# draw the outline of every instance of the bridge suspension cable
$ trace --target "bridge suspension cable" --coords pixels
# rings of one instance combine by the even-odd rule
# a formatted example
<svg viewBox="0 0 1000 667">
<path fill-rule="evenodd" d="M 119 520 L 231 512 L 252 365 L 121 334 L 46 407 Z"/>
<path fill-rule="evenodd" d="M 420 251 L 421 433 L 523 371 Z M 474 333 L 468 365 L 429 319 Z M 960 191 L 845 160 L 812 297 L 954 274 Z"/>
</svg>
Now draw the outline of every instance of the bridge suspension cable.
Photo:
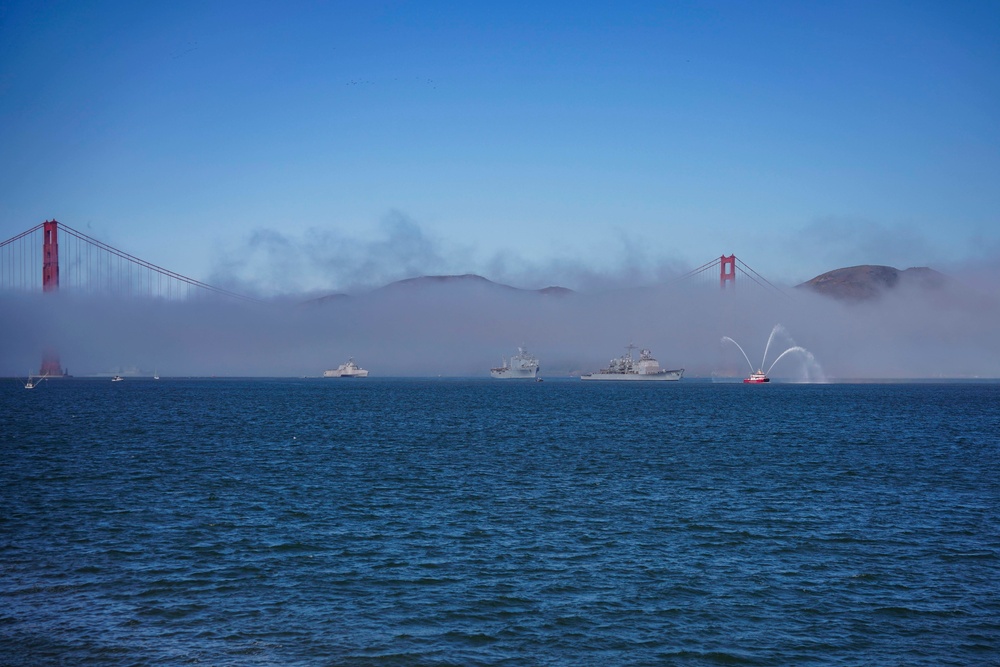
<svg viewBox="0 0 1000 667">
<path fill-rule="evenodd" d="M 732 288 L 743 290 L 746 283 L 752 288 L 779 294 L 784 297 L 789 297 L 787 292 L 769 281 L 751 267 L 733 255 L 728 256 L 723 255 L 701 265 L 674 279 L 667 284 L 696 283 L 706 283 L 713 284 L 718 280 L 719 287 L 724 290 Z"/>
<path fill-rule="evenodd" d="M 742 275 L 760 287 L 767 288 L 784 296 L 789 296 L 786 292 L 779 287 L 775 285 L 762 276 L 752 268 L 737 258 L 735 258 L 738 267 L 743 271 Z"/>
<path fill-rule="evenodd" d="M 132 297 L 184 298 L 197 293 L 209 293 L 245 301 L 258 301 L 253 298 L 200 281 L 164 268 L 109 245 L 62 223 L 52 221 L 40 224 L 0 244 L 0 289 L 23 291 L 66 289 L 73 292 Z M 55 259 L 54 272 L 47 267 L 51 259 Z"/>
<path fill-rule="evenodd" d="M 44 225 L 41 223 L 7 240 L 0 243 L 0 289 L 25 291 L 36 281 L 40 287 L 41 273 L 41 253 L 37 251 L 39 233 Z"/>
</svg>

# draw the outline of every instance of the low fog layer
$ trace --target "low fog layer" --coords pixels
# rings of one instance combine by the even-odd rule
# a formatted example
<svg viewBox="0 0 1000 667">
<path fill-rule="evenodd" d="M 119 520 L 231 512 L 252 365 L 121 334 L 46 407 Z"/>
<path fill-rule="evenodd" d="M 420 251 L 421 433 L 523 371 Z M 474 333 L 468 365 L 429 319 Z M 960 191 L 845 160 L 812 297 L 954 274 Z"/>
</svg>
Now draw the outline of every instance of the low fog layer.
<svg viewBox="0 0 1000 667">
<path fill-rule="evenodd" d="M 329 227 L 312 228 L 302 235 L 275 229 L 257 229 L 231 248 L 220 249 L 209 283 L 239 293 L 269 298 L 292 294 L 342 292 L 357 293 L 377 288 L 395 281 L 425 275 L 481 273 L 500 283 L 522 287 L 557 285 L 587 291 L 663 282 L 691 268 L 674 259 L 664 258 L 651 251 L 645 241 L 621 232 L 599 249 L 604 263 L 582 261 L 571 244 L 542 260 L 522 257 L 520 244 L 533 245 L 530 239 L 513 239 L 515 249 L 494 249 L 484 257 L 473 247 L 456 246 L 425 231 L 419 223 L 400 211 L 392 211 L 382 218 L 371 236 L 346 234 Z"/>
<path fill-rule="evenodd" d="M 775 379 L 814 381 L 843 379 L 1000 377 L 1000 299 L 956 283 L 936 292 L 897 288 L 870 302 L 845 303 L 792 288 L 779 292 L 743 289 L 720 291 L 717 285 L 672 285 L 556 295 L 509 289 L 481 281 L 457 281 L 399 286 L 321 301 L 285 300 L 256 304 L 214 299 L 181 302 L 74 298 L 68 293 L 28 296 L 0 295 L 4 317 L 0 335 L 0 373 L 9 377 L 37 370 L 44 350 L 51 346 L 72 375 L 83 376 L 133 367 L 165 376 L 317 376 L 352 357 L 374 376 L 488 376 L 489 369 L 523 345 L 540 358 L 543 377 L 571 376 L 600 369 L 630 343 L 651 349 L 664 368 L 685 368 L 687 377 L 741 377 L 753 366 L 767 367 L 787 348 L 799 345 L 811 354 L 787 354 L 770 372 Z M 749 359 L 727 340 L 737 340 Z M 766 359 L 761 358 L 774 331 Z"/>
</svg>

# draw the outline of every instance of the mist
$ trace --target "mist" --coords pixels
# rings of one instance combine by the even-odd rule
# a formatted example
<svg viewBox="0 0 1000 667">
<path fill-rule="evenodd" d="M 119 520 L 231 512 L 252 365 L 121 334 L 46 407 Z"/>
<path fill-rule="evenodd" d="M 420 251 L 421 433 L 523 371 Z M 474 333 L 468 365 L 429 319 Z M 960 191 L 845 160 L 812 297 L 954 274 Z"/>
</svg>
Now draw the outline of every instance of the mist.
<svg viewBox="0 0 1000 667">
<path fill-rule="evenodd" d="M 218 248 L 218 260 L 207 282 L 234 292 L 268 298 L 318 296 L 333 292 L 356 294 L 376 289 L 392 282 L 420 276 L 477 273 L 498 282 L 527 289 L 555 285 L 588 292 L 662 283 L 693 268 L 678 259 L 654 255 L 643 241 L 620 230 L 591 253 L 604 259 L 599 265 L 581 260 L 570 242 L 562 250 L 538 260 L 524 255 L 526 241 L 512 238 L 513 248 L 498 248 L 483 257 L 474 247 L 450 243 L 430 232 L 403 211 L 393 210 L 382 217 L 371 235 L 347 234 L 332 227 L 315 227 L 298 234 L 271 228 L 256 229 L 232 247 Z"/>
<path fill-rule="evenodd" d="M 979 292 L 957 281 L 942 290 L 895 289 L 870 302 L 841 302 L 798 289 L 786 288 L 783 293 L 680 283 L 562 294 L 513 289 L 480 280 L 454 279 L 447 281 L 419 281 L 318 301 L 284 298 L 256 304 L 208 298 L 183 301 L 90 299 L 69 294 L 0 295 L 0 374 L 14 376 L 37 370 L 44 350 L 55 349 L 71 375 L 84 376 L 131 368 L 164 376 L 317 376 L 352 357 L 373 376 L 488 376 L 489 370 L 522 344 L 540 358 L 542 377 L 570 377 L 600 369 L 630 343 L 650 349 L 664 368 L 686 368 L 685 377 L 739 378 L 748 374 L 748 360 L 722 337 L 733 338 L 745 351 L 751 366 L 767 366 L 788 347 L 799 346 L 810 354 L 787 354 L 770 371 L 775 380 L 819 382 L 842 379 L 919 378 L 1000 378 L 1000 301 L 995 293 Z M 774 331 L 767 359 L 761 359 Z"/>
</svg>

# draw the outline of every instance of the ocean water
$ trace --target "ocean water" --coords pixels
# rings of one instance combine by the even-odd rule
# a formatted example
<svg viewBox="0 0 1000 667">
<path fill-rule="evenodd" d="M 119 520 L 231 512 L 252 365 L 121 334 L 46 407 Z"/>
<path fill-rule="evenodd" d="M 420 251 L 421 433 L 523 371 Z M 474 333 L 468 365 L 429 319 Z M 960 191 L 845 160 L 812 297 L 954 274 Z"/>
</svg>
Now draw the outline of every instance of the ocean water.
<svg viewBox="0 0 1000 667">
<path fill-rule="evenodd" d="M 605 383 L 371 378 L 364 380 L 49 380 L 32 392 L 9 380 L 0 387 L 0 662 L 4 665 L 793 665 L 1000 665 L 1000 383 L 827 384 Z"/>
</svg>

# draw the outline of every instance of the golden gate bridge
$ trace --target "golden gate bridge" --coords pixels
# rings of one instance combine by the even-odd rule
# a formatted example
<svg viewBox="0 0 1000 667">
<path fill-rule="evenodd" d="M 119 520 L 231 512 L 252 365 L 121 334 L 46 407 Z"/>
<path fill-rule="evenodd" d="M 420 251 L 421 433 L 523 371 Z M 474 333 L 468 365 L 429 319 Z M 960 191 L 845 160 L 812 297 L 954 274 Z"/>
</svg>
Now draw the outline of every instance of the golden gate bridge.
<svg viewBox="0 0 1000 667">
<path fill-rule="evenodd" d="M 735 289 L 737 275 L 741 276 L 741 289 L 770 292 L 783 296 L 787 296 L 784 290 L 770 282 L 756 271 L 733 255 L 727 256 L 723 255 L 683 274 L 667 284 L 703 282 L 713 283 L 717 271 L 719 285 L 722 290 Z"/>
<path fill-rule="evenodd" d="M 185 299 L 199 293 L 217 295 L 240 300 L 257 301 L 251 297 L 210 285 L 156 265 L 113 247 L 55 220 L 42 223 L 0 244 L 0 291 L 34 291 L 53 292 L 60 289 L 80 293 L 143 298 Z"/>
<path fill-rule="evenodd" d="M 113 247 L 55 220 L 48 220 L 0 243 L 0 293 L 21 292 L 51 293 L 56 291 L 121 298 L 180 300 L 206 295 L 256 302 L 255 298 L 211 285 L 164 268 Z M 784 292 L 732 254 L 720 256 L 670 281 L 666 285 L 689 284 L 715 284 L 717 276 L 719 288 L 725 291 L 746 290 L 764 291 L 787 296 Z M 41 371 L 43 375 L 63 375 L 57 354 L 50 351 L 44 355 Z"/>
<path fill-rule="evenodd" d="M 0 291 L 45 291 L 68 290 L 73 292 L 127 297 L 177 299 L 185 299 L 197 294 L 212 294 L 245 301 L 258 301 L 252 297 L 214 286 L 167 269 L 109 245 L 55 220 L 44 222 L 0 243 Z M 665 283 L 717 283 L 722 290 L 735 289 L 738 281 L 741 289 L 761 289 L 781 294 L 785 293 L 734 255 L 722 255 Z"/>
</svg>

